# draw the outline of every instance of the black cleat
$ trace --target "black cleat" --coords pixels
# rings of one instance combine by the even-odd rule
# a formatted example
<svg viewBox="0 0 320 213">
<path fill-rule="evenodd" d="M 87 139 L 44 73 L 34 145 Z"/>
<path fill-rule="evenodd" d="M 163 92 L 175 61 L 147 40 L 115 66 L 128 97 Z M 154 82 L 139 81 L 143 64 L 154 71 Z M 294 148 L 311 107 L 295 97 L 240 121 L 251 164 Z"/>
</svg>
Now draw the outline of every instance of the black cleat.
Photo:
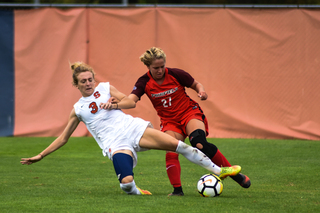
<svg viewBox="0 0 320 213">
<path fill-rule="evenodd" d="M 181 190 L 181 192 L 173 192 L 167 195 L 170 196 L 184 196 L 184 194 Z"/>
<path fill-rule="evenodd" d="M 241 173 L 237 174 L 239 175 L 234 176 L 230 176 L 233 180 L 237 182 L 238 184 L 244 188 L 249 188 L 251 186 L 251 182 L 248 176 L 245 175 Z"/>
</svg>

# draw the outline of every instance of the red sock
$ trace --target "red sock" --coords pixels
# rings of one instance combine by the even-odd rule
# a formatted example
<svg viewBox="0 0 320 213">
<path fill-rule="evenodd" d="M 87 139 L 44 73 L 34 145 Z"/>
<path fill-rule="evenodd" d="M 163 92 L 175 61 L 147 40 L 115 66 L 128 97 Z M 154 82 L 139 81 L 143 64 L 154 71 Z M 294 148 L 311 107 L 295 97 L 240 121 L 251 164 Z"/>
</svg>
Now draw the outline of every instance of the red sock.
<svg viewBox="0 0 320 213">
<path fill-rule="evenodd" d="M 178 159 L 179 154 L 172 152 L 168 152 L 170 153 L 166 153 L 166 168 L 167 174 L 169 178 L 170 182 L 173 186 L 174 187 L 180 187 L 181 185 L 181 181 L 180 177 L 181 171 L 180 163 Z"/>
<path fill-rule="evenodd" d="M 215 153 L 214 157 L 210 160 L 218 166 L 221 167 L 230 167 L 231 165 L 222 153 L 218 150 L 217 149 L 216 155 Z"/>
</svg>

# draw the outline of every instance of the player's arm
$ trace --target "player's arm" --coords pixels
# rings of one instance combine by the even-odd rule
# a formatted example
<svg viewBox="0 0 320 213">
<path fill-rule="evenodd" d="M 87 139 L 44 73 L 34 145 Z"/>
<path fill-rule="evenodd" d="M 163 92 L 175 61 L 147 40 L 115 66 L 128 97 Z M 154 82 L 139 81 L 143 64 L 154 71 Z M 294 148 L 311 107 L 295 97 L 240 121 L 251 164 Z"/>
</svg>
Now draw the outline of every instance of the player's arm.
<svg viewBox="0 0 320 213">
<path fill-rule="evenodd" d="M 67 143 L 68 140 L 71 136 L 74 131 L 77 127 L 80 121 L 79 120 L 75 113 L 75 110 L 73 109 L 70 114 L 69 118 L 68 123 L 61 135 L 54 140 L 48 147 L 39 154 L 33 157 L 29 158 L 22 158 L 21 160 L 21 164 L 25 164 L 29 165 L 33 163 L 37 162 L 41 160 L 46 156 L 63 146 L 63 145 Z"/>
<path fill-rule="evenodd" d="M 135 108 L 136 103 L 131 99 L 129 98 L 124 94 L 117 90 L 114 86 L 110 85 L 110 91 L 111 97 L 108 101 L 107 103 L 102 103 L 100 104 L 100 108 L 105 109 L 126 109 Z"/>
<path fill-rule="evenodd" d="M 136 103 L 139 101 L 139 97 L 136 95 L 132 93 L 130 94 L 129 94 L 128 98 L 132 100 Z"/>
<path fill-rule="evenodd" d="M 135 94 L 131 94 L 127 97 L 132 100 L 136 103 L 140 100 L 139 99 Z M 113 104 L 117 105 L 119 102 L 119 100 L 117 98 L 113 97 L 112 97 L 107 101 L 110 102 L 112 104 Z M 132 104 L 132 107 L 129 108 L 134 108 L 136 105 L 133 106 Z"/>
<path fill-rule="evenodd" d="M 202 84 L 199 82 L 195 80 L 194 81 L 190 88 L 191 88 L 197 92 L 198 94 L 198 98 L 199 96 L 201 100 L 206 100 L 208 97 L 207 93 L 206 93 L 204 88 Z"/>
</svg>

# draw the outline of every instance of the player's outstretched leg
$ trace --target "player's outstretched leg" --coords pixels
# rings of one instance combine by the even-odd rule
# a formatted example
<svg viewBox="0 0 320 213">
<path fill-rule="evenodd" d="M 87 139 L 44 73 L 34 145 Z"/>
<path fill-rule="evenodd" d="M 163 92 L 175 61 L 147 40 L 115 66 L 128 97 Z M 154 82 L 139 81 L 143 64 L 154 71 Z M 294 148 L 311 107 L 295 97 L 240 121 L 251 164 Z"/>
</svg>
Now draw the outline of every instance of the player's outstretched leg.
<svg viewBox="0 0 320 213">
<path fill-rule="evenodd" d="M 190 161 L 205 168 L 210 171 L 219 176 L 221 176 L 220 175 L 224 177 L 237 175 L 241 170 L 241 167 L 237 165 L 236 166 L 228 167 L 221 167 L 221 168 L 212 162 L 206 155 L 196 148 L 194 148 L 186 144 L 181 141 L 179 141 L 176 150 L 177 153 L 181 154 L 185 157 Z"/>
<path fill-rule="evenodd" d="M 225 157 L 214 144 L 209 143 L 206 138 L 206 134 L 203 130 L 199 129 L 198 129 L 194 131 L 189 135 L 190 142 L 193 147 L 196 147 L 208 156 L 211 160 L 211 161 L 220 166 L 226 167 L 230 167 L 231 165 Z M 249 188 L 251 184 L 251 183 L 250 179 L 245 175 L 240 173 L 234 176 L 231 176 L 231 178 L 244 188 Z"/>
</svg>

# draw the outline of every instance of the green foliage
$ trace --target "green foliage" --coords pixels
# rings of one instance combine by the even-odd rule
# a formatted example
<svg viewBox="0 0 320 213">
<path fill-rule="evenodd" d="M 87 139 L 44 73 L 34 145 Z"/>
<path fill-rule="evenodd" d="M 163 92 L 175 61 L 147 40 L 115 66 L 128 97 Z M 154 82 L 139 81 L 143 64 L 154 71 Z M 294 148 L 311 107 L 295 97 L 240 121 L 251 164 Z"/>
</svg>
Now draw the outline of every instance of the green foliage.
<svg viewBox="0 0 320 213">
<path fill-rule="evenodd" d="M 0 141 L 0 171 L 1 175 L 0 184 L 0 208 L 2 213 L 53 212 L 149 212 L 235 212 L 239 213 L 262 212 L 315 212 L 319 211 L 320 184 L 319 179 L 320 151 L 320 141 L 284 140 L 232 139 L 210 139 L 211 143 L 215 143 L 232 164 L 238 164 L 242 166 L 242 172 L 251 178 L 252 186 L 248 189 L 243 189 L 230 178 L 224 180 L 224 190 L 220 197 L 212 198 L 203 198 L 196 192 L 196 183 L 201 176 L 208 172 L 203 168 L 191 163 L 181 156 L 182 180 L 185 197 L 166 197 L 172 190 L 165 169 L 165 152 L 153 150 L 139 153 L 138 165 L 134 170 L 136 183 L 141 188 L 150 190 L 153 194 L 152 196 L 130 196 L 121 191 L 111 161 L 107 158 L 102 156 L 101 151 L 95 141 L 89 137 L 71 138 L 67 144 L 41 161 L 29 166 L 20 164 L 20 157 L 30 157 L 39 153 L 52 142 L 54 138 L 34 138 L 2 137 Z"/>
</svg>

